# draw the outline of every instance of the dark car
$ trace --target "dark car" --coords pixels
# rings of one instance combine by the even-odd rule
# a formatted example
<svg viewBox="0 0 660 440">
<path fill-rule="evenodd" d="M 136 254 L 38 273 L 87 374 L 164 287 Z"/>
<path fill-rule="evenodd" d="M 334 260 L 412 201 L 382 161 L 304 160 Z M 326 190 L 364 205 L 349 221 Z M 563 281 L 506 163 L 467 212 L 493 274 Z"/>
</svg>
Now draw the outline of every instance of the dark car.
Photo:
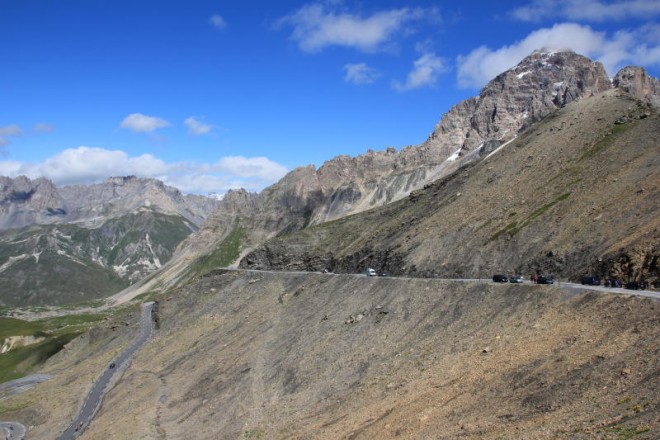
<svg viewBox="0 0 660 440">
<path fill-rule="evenodd" d="M 389 275 L 385 272 L 379 272 L 378 275 L 380 277 L 386 277 Z"/>
<path fill-rule="evenodd" d="M 607 278 L 604 283 L 604 286 L 607 287 L 619 288 L 622 287 L 622 283 L 620 280 L 609 278 Z"/>
<path fill-rule="evenodd" d="M 109 369 L 114 369 L 116 365 L 113 361 L 109 366 Z"/>
<path fill-rule="evenodd" d="M 543 276 L 539 276 L 537 279 L 537 284 L 554 284 L 554 279 L 550 277 Z"/>
<path fill-rule="evenodd" d="M 596 286 L 600 285 L 600 281 L 599 277 L 595 276 L 584 276 L 583 278 L 582 276 L 581 284 L 584 285 L 589 285 Z"/>
<path fill-rule="evenodd" d="M 634 281 L 632 281 L 625 284 L 625 288 L 631 290 L 636 290 L 643 289 L 645 288 L 645 284 L 640 282 Z"/>
<path fill-rule="evenodd" d="M 500 274 L 495 274 L 492 279 L 493 279 L 494 282 L 500 282 L 504 283 L 508 282 L 508 278 L 506 275 Z"/>
<path fill-rule="evenodd" d="M 524 282 L 523 278 L 519 276 L 513 275 L 514 276 L 510 276 L 508 280 L 511 283 L 522 283 Z"/>
</svg>

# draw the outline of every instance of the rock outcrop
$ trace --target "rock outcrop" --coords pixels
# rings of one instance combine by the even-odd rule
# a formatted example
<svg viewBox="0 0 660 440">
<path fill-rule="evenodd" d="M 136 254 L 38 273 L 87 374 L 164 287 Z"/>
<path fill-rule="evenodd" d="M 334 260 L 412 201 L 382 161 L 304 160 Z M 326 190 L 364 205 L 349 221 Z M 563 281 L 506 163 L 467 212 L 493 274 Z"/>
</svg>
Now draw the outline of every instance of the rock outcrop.
<svg viewBox="0 0 660 440">
<path fill-rule="evenodd" d="M 649 76 L 643 67 L 627 66 L 620 70 L 613 79 L 613 86 L 632 95 L 638 99 L 651 104 L 660 108 L 660 80 Z"/>
<path fill-rule="evenodd" d="M 0 230 L 5 229 L 25 226 L 33 223 L 48 224 L 60 221 L 67 215 L 66 205 L 64 200 L 50 180 L 42 178 L 31 180 L 24 176 L 20 176 L 14 179 L 0 176 Z"/>
</svg>

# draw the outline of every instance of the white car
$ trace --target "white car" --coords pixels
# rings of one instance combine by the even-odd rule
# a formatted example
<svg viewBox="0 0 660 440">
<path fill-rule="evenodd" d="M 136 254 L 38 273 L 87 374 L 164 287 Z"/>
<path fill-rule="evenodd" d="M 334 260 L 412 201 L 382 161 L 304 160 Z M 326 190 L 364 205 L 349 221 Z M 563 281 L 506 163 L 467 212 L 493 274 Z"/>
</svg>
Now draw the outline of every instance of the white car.
<svg viewBox="0 0 660 440">
<path fill-rule="evenodd" d="M 366 272 L 367 276 L 377 276 L 377 272 L 373 269 L 372 268 L 368 268 Z"/>
</svg>

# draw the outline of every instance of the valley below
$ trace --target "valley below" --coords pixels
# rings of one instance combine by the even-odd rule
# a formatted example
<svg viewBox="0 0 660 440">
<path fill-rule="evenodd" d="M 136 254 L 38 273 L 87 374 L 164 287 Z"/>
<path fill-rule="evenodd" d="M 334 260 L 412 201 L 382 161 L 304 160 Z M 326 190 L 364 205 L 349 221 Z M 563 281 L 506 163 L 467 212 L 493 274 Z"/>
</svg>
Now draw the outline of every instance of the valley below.
<svg viewBox="0 0 660 440">
<path fill-rule="evenodd" d="M 159 328 L 109 391 L 96 417 L 80 439 L 248 438 L 252 439 L 491 438 L 547 439 L 552 438 L 653 439 L 659 431 L 660 370 L 657 360 L 660 353 L 660 305 L 656 299 L 549 286 L 402 278 L 381 278 L 353 275 L 215 270 L 182 287 L 157 295 Z M 127 306 L 50 359 L 41 370 L 54 377 L 26 392 L 0 400 L 2 419 L 22 421 L 28 427 L 28 439 L 47 439 L 64 430 L 78 410 L 89 387 L 115 354 L 131 343 L 139 324 L 138 304 Z"/>
</svg>

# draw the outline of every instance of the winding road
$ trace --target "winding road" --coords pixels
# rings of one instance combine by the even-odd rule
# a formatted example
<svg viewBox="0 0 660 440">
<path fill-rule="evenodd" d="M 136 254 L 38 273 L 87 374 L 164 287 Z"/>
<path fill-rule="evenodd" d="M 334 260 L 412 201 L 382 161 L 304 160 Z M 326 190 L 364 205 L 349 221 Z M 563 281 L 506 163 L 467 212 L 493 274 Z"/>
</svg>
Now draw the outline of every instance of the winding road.
<svg viewBox="0 0 660 440">
<path fill-rule="evenodd" d="M 140 323 L 141 331 L 139 336 L 131 345 L 112 361 L 95 382 L 86 398 L 78 415 L 72 423 L 58 438 L 58 440 L 68 440 L 73 439 L 80 435 L 86 428 L 92 420 L 101 405 L 102 400 L 108 389 L 113 377 L 127 367 L 129 362 L 132 357 L 147 341 L 151 336 L 153 332 L 153 320 L 154 302 L 144 303 Z"/>
<path fill-rule="evenodd" d="M 558 280 L 555 280 L 555 284 L 545 286 L 552 286 L 570 289 L 574 291 L 584 291 L 589 290 L 594 291 L 632 296 L 640 296 L 660 300 L 660 292 L 648 290 L 633 290 L 629 289 L 600 286 L 586 285 Z M 319 273 L 317 272 L 291 271 L 259 270 L 251 269 L 241 269 L 229 267 L 223 269 L 229 271 L 235 271 L 248 272 L 256 274 L 261 273 L 289 273 L 293 274 L 298 273 Z M 493 283 L 492 278 L 427 278 L 437 280 L 463 282 L 470 282 Z M 335 276 L 340 275 L 342 276 L 349 275 L 360 277 L 366 277 L 366 273 L 352 274 L 328 272 L 325 275 Z M 400 279 L 421 279 L 418 277 L 393 276 L 389 278 Z M 527 279 L 521 284 L 528 286 L 532 285 L 541 287 L 542 285 L 533 284 Z M 494 283 L 497 284 L 507 285 L 510 283 Z"/>
</svg>

